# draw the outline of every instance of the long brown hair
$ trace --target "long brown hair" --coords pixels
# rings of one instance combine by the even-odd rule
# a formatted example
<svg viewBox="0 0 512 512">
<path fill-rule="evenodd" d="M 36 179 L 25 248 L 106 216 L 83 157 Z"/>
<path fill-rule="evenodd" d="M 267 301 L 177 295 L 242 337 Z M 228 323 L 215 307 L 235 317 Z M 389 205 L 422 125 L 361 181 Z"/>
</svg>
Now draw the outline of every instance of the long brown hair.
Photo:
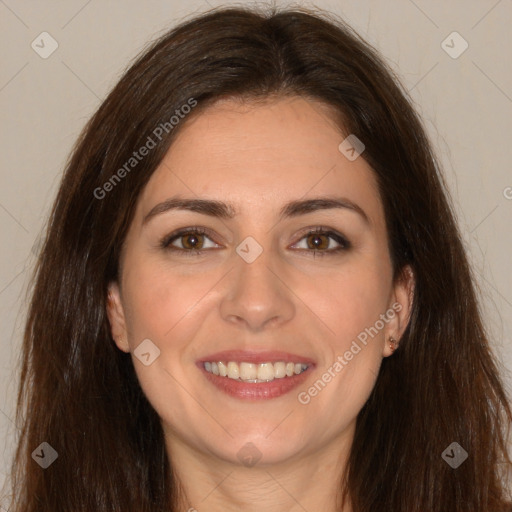
<svg viewBox="0 0 512 512">
<path fill-rule="evenodd" d="M 354 134 L 366 145 L 363 156 L 376 174 L 384 207 L 395 278 L 399 279 L 406 264 L 413 268 L 416 284 L 410 321 L 395 355 L 384 360 L 374 390 L 359 415 L 346 478 L 339 486 L 345 489 L 355 512 L 476 512 L 505 510 L 506 489 L 499 466 L 510 467 L 507 441 L 512 415 L 476 299 L 474 281 L 460 237 L 450 199 L 426 134 L 406 92 L 373 48 L 341 21 L 327 14 L 302 10 L 263 11 L 230 8 L 214 10 L 184 22 L 157 40 L 130 67 L 84 129 L 69 160 L 51 215 L 44 243 L 37 265 L 24 338 L 17 418 L 21 433 L 12 472 L 13 512 L 101 511 L 136 512 L 177 510 L 178 484 L 172 470 L 172 454 L 166 455 L 160 421 L 138 384 L 130 355 L 119 351 L 112 340 L 106 313 L 107 285 L 118 276 L 119 253 L 139 195 L 187 118 L 175 124 L 169 120 L 184 105 L 195 101 L 194 116 L 222 97 L 258 99 L 274 95 L 295 95 L 318 100 L 334 108 L 341 132 Z M 30 455 L 44 441 L 58 451 L 58 459 L 43 470 Z M 455 441 L 469 454 L 467 460 L 454 470 L 441 454 Z M 135 150 L 148 144 L 148 136 L 156 143 L 145 157 L 126 167 Z"/>
</svg>

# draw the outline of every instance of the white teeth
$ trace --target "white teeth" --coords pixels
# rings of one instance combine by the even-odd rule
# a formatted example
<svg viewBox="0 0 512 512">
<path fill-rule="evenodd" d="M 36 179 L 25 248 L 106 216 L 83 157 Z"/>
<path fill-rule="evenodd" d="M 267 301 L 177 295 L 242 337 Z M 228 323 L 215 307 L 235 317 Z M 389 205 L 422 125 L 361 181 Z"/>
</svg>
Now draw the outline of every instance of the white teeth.
<svg viewBox="0 0 512 512">
<path fill-rule="evenodd" d="M 273 380 L 274 378 L 274 371 L 273 364 L 271 363 L 263 363 L 258 365 L 257 376 L 258 380 Z"/>
<path fill-rule="evenodd" d="M 227 366 L 227 376 L 232 379 L 238 379 L 240 375 L 240 370 L 238 364 L 235 362 L 229 362 Z"/>
<path fill-rule="evenodd" d="M 227 376 L 228 374 L 228 369 L 224 363 L 220 362 L 218 362 L 217 365 L 218 365 L 219 375 L 223 377 Z"/>
<path fill-rule="evenodd" d="M 241 362 L 240 365 L 240 379 L 244 381 L 254 380 L 258 378 L 258 369 L 256 364 Z M 232 363 L 235 364 L 237 363 Z"/>
<path fill-rule="evenodd" d="M 310 366 L 305 363 L 280 362 L 272 363 L 268 362 L 259 364 L 244 362 L 237 363 L 233 361 L 226 362 L 205 362 L 204 367 L 207 372 L 223 377 L 227 377 L 236 380 L 252 383 L 265 382 L 269 382 L 273 380 L 300 374 Z"/>
<path fill-rule="evenodd" d="M 274 378 L 284 378 L 286 375 L 286 366 L 284 362 L 277 362 L 275 363 L 274 364 Z"/>
</svg>

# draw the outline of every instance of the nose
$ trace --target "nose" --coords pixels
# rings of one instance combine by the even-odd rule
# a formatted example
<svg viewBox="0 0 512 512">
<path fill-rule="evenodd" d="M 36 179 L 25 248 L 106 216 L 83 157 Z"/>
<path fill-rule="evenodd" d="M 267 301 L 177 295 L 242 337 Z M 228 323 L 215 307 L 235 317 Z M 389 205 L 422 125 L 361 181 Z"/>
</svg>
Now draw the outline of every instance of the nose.
<svg viewBox="0 0 512 512">
<path fill-rule="evenodd" d="M 276 261 L 272 262 L 270 251 L 264 250 L 260 256 L 252 263 L 248 263 L 235 254 L 235 267 L 228 275 L 225 291 L 220 304 L 220 312 L 223 319 L 227 322 L 233 323 L 253 331 L 260 331 L 271 325 L 275 328 L 289 322 L 295 315 L 296 307 L 293 301 L 294 294 L 287 284 L 284 269 Z"/>
</svg>

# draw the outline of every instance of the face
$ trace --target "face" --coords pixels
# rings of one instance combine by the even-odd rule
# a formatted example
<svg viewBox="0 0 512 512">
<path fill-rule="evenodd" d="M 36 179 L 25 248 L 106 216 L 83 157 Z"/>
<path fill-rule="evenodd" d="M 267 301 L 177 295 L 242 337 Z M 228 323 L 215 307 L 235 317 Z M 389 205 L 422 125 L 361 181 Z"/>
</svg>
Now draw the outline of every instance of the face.
<svg viewBox="0 0 512 512">
<path fill-rule="evenodd" d="M 382 358 L 390 356 L 389 336 L 399 339 L 409 318 L 411 280 L 393 283 L 383 209 L 373 172 L 363 158 L 338 148 L 345 138 L 322 104 L 296 97 L 255 104 L 224 100 L 186 122 L 166 156 L 142 192 L 122 252 L 120 281 L 111 284 L 108 314 L 118 348 L 130 353 L 143 391 L 161 418 L 168 447 L 184 447 L 199 454 L 239 464 L 250 457 L 269 464 L 298 459 L 330 447 L 350 443 L 357 415 L 374 386 Z M 203 200 L 193 205 L 187 200 Z"/>
</svg>

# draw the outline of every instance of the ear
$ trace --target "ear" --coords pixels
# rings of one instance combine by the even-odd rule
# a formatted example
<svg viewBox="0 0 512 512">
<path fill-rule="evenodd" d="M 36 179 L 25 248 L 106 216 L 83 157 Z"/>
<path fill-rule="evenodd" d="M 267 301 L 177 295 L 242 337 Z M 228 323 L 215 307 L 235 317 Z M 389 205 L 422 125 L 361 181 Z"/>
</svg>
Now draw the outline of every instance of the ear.
<svg viewBox="0 0 512 512">
<path fill-rule="evenodd" d="M 127 336 L 127 332 L 125 320 L 125 316 L 121 300 L 120 292 L 118 284 L 115 282 L 111 282 L 108 287 L 107 308 L 107 314 L 111 329 L 111 333 L 114 340 L 119 349 L 127 353 L 130 352 Z"/>
<path fill-rule="evenodd" d="M 414 297 L 415 279 L 411 265 L 406 265 L 401 272 L 395 283 L 386 315 L 390 319 L 386 326 L 383 353 L 384 358 L 392 355 L 394 351 L 391 349 L 389 340 L 390 336 L 396 340 L 395 347 L 398 347 L 401 338 L 409 322 Z"/>
</svg>

